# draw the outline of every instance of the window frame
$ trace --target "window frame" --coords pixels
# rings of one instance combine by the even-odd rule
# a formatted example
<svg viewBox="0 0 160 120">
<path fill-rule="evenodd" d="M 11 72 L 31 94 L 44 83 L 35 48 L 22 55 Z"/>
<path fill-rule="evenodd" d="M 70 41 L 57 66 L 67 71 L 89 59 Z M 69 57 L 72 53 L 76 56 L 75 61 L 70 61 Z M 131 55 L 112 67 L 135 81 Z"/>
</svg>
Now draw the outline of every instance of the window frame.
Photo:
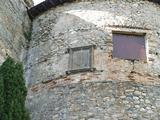
<svg viewBox="0 0 160 120">
<path fill-rule="evenodd" d="M 116 31 L 112 31 L 112 39 L 113 47 L 112 56 L 113 60 L 115 58 L 121 59 L 128 60 L 134 61 L 132 60 L 147 62 L 147 48 L 148 50 L 147 43 L 148 45 L 146 38 L 146 33 L 136 32 L 130 32 Z M 144 39 L 144 52 L 145 50 L 144 55 L 145 53 L 144 57 L 145 56 L 142 60 L 141 58 L 137 59 L 130 59 L 117 57 L 113 55 L 114 49 L 114 40 L 113 39 L 114 35 L 116 35 L 117 34 L 121 35 L 125 35 L 128 36 L 126 35 L 130 36 L 128 35 L 135 36 L 142 36 Z"/>
<path fill-rule="evenodd" d="M 95 70 L 94 66 L 93 68 L 94 64 L 94 50 L 96 46 L 94 45 L 90 45 L 86 46 L 82 46 L 80 47 L 68 48 L 67 51 L 68 55 L 69 53 L 68 66 L 68 71 L 67 69 L 66 74 L 76 73 L 83 72 L 91 71 L 91 72 Z M 85 68 L 73 69 L 73 55 L 74 51 L 85 50 L 85 49 L 89 49 L 89 55 L 90 53 L 89 62 L 89 68 Z"/>
</svg>

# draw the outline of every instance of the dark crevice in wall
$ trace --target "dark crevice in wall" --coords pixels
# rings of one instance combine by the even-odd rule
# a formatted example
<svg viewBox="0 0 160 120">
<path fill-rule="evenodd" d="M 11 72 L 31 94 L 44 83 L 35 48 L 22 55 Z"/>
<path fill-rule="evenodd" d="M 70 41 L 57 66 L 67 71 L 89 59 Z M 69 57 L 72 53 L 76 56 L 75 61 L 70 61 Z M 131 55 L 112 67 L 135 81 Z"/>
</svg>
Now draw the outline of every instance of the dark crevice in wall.
<svg viewBox="0 0 160 120">
<path fill-rule="evenodd" d="M 27 63 L 29 54 L 30 43 L 32 38 L 32 31 L 33 23 L 31 21 L 31 25 L 29 31 L 24 32 L 24 35 L 27 40 L 26 47 L 26 54 L 24 59 L 24 63 Z"/>
<path fill-rule="evenodd" d="M 132 64 L 132 69 L 128 76 L 129 79 L 134 81 L 135 80 L 134 77 L 135 72 L 136 73 L 134 69 L 134 66 L 135 60 L 131 60 Z"/>
</svg>

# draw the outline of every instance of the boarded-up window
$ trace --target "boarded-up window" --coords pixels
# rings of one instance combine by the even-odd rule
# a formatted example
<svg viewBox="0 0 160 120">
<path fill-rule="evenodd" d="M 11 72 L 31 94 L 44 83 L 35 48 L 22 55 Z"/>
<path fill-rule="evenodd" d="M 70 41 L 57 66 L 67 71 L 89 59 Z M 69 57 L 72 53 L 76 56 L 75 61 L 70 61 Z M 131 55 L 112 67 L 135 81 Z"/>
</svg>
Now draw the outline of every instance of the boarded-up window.
<svg viewBox="0 0 160 120">
<path fill-rule="evenodd" d="M 125 59 L 134 60 L 146 60 L 146 53 L 145 44 L 145 40 L 143 35 L 134 35 L 118 34 L 113 34 L 113 57 Z"/>
<path fill-rule="evenodd" d="M 92 44 L 91 46 L 87 46 L 81 47 L 71 48 L 67 51 L 69 51 L 69 71 L 66 72 L 68 73 L 73 73 L 78 72 L 87 71 L 92 69 L 93 53 L 93 49 L 94 47 Z"/>
</svg>

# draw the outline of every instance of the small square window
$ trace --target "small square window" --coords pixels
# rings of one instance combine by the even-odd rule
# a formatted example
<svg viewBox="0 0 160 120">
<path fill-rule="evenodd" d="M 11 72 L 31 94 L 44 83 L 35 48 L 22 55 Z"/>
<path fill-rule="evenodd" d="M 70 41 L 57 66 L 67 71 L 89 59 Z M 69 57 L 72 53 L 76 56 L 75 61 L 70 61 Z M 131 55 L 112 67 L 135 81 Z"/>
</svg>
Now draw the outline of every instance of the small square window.
<svg viewBox="0 0 160 120">
<path fill-rule="evenodd" d="M 113 58 L 119 58 L 131 60 L 146 60 L 146 53 L 145 42 L 144 35 L 136 35 L 120 34 L 113 34 Z"/>
<path fill-rule="evenodd" d="M 74 73 L 86 71 L 91 71 L 93 70 L 92 65 L 93 67 L 93 50 L 94 46 L 92 45 L 90 46 L 78 47 L 74 48 L 70 48 L 68 49 L 69 55 L 69 71 L 68 69 L 67 73 Z"/>
</svg>

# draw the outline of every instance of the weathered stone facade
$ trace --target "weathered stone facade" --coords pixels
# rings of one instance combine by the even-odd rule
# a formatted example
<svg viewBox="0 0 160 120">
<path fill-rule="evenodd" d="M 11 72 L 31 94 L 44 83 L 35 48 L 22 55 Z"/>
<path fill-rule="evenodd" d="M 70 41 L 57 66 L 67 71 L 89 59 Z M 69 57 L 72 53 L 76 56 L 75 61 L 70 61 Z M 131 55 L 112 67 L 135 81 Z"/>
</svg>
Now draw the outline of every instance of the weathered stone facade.
<svg viewBox="0 0 160 120">
<path fill-rule="evenodd" d="M 107 81 L 93 81 L 91 82 L 87 82 L 71 84 L 60 84 L 56 86 L 54 82 L 44 85 L 40 85 L 36 86 L 29 90 L 29 94 L 27 102 L 28 107 L 30 111 L 32 120 L 160 120 L 160 86 L 145 85 L 140 83 L 136 83 L 128 81 L 129 82 Z"/>
<path fill-rule="evenodd" d="M 17 59 L 22 61 L 24 59 L 25 53 L 24 55 L 27 45 L 30 34 L 31 21 L 30 20 L 27 14 L 27 9 L 25 8 L 29 5 L 32 6 L 32 2 L 28 0 L 25 1 L 29 1 L 27 6 L 27 4 L 22 0 L 1 0 L 0 5 L 0 65 L 5 59 L 7 54 Z"/>
<path fill-rule="evenodd" d="M 28 86 L 28 93 L 26 105 L 29 110 L 32 120 L 160 120 L 160 34 L 160 5 L 146 0 L 90 0 L 77 0 L 76 2 L 68 3 L 53 8 L 37 17 L 33 20 L 32 33 L 31 32 L 31 22 L 27 14 L 26 7 L 30 7 L 33 5 L 32 0 L 1 0 L 0 5 L 0 64 L 2 63 L 8 54 L 16 59 L 23 61 L 25 68 L 25 75 L 26 83 Z M 132 61 L 112 57 L 113 47 L 113 32 L 136 34 L 145 34 L 146 53 L 147 57 L 146 61 Z M 77 47 L 86 46 L 88 45 L 95 45 L 96 47 L 93 52 L 93 67 L 97 70 L 93 71 L 81 72 L 67 75 L 69 60 L 69 53 L 67 53 L 67 49 Z"/>
<path fill-rule="evenodd" d="M 30 111 L 32 120 L 144 120 L 160 120 L 160 94 L 159 90 L 160 76 L 160 50 L 159 46 L 160 42 L 160 5 L 148 1 L 134 0 L 130 1 L 126 0 L 117 0 L 85 1 L 87 0 L 80 2 L 67 3 L 52 9 L 37 17 L 33 22 L 32 39 L 30 43 L 30 48 L 27 56 L 28 60 L 25 69 L 25 73 L 26 81 L 29 87 L 28 91 L 27 106 Z M 145 61 L 137 61 L 133 62 L 129 60 L 120 59 L 116 58 L 112 58 L 113 44 L 112 39 L 114 31 L 123 33 L 146 34 L 145 37 L 147 60 Z M 94 68 L 97 69 L 93 72 L 87 72 L 68 75 L 65 73 L 68 69 L 69 54 L 66 52 L 68 48 L 78 47 L 87 45 L 96 45 L 94 52 Z"/>
<path fill-rule="evenodd" d="M 66 73 L 65 73 L 68 69 L 68 60 L 69 54 L 66 53 L 67 48 L 80 46 L 93 45 L 97 46 L 94 52 L 94 66 L 96 69 L 96 71 L 87 73 L 86 78 L 88 80 L 129 80 L 144 81 L 148 80 L 151 81 L 155 81 L 159 80 L 160 70 L 159 48 L 160 30 L 160 23 L 159 21 L 160 17 L 159 13 L 160 9 L 159 5 L 151 2 L 146 1 L 142 1 L 136 0 L 131 2 L 124 0 L 116 1 L 111 0 L 107 1 L 78 2 L 76 2 L 62 5 L 57 7 L 50 10 L 38 17 L 33 21 L 33 25 L 32 38 L 29 51 L 28 58 L 28 62 L 26 65 L 26 79 L 29 84 L 33 84 L 41 82 L 59 78 L 66 77 Z M 127 32 L 136 33 L 146 33 L 145 37 L 146 43 L 147 62 L 137 61 L 133 64 L 132 61 L 125 60 L 121 59 L 112 58 L 112 52 L 113 48 L 112 39 L 112 32 L 115 31 Z M 82 73 L 71 76 L 70 75 L 71 79 L 75 79 L 80 80 L 81 76 L 85 76 L 81 74 Z"/>
</svg>

